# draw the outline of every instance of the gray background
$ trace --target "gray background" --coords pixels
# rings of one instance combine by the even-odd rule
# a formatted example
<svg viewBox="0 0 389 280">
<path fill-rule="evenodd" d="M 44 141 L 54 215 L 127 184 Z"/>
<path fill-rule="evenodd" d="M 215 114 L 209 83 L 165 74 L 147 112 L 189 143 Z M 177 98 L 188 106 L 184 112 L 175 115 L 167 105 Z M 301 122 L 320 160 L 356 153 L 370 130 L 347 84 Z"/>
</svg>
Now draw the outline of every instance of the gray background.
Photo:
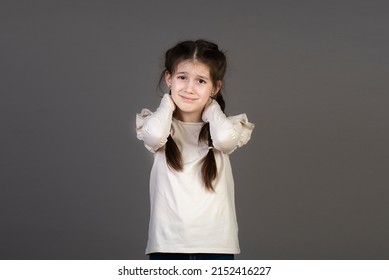
<svg viewBox="0 0 389 280">
<path fill-rule="evenodd" d="M 149 213 L 148 182 L 152 158 L 135 135 L 135 114 L 145 107 L 155 110 L 160 100 L 156 88 L 165 50 L 181 40 L 203 38 L 217 42 L 230 58 L 225 93 L 228 115 L 245 112 L 256 127 L 249 144 L 231 155 L 236 185 L 236 199 L 242 252 L 237 259 L 389 259 L 388 169 L 389 165 L 389 94 L 388 48 L 389 7 L 387 1 L 160 1 L 3 1 L 0 5 L 0 79 L 1 85 L 0 116 L 1 132 L 0 259 L 144 259 Z"/>
</svg>

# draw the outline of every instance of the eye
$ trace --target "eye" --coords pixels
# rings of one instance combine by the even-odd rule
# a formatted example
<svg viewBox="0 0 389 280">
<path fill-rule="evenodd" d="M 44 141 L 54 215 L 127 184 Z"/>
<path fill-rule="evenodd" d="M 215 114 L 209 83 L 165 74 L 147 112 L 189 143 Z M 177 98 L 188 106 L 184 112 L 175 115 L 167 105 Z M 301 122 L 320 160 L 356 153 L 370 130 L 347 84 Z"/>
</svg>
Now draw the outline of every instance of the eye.
<svg viewBox="0 0 389 280">
<path fill-rule="evenodd" d="M 176 77 L 178 78 L 177 79 L 181 80 L 185 80 L 187 78 L 185 76 L 181 75 Z"/>
<path fill-rule="evenodd" d="M 200 79 L 199 78 L 198 83 L 202 84 L 206 84 L 206 81 L 202 79 Z"/>
</svg>

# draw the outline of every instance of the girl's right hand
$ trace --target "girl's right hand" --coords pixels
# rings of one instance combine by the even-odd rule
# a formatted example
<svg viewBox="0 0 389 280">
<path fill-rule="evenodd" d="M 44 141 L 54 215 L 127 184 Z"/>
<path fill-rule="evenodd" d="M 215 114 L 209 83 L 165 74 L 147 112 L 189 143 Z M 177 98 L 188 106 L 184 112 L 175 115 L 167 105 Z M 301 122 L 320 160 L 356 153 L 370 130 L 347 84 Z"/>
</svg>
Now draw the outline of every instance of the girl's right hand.
<svg viewBox="0 0 389 280">
<path fill-rule="evenodd" d="M 160 102 L 160 107 L 167 108 L 171 109 L 173 111 L 175 108 L 176 107 L 174 102 L 171 97 L 168 93 L 165 93 L 162 97 L 161 101 Z"/>
<path fill-rule="evenodd" d="M 176 104 L 175 104 L 173 99 L 172 98 L 170 94 L 165 94 L 163 98 L 169 100 L 168 103 L 170 103 L 170 107 L 171 106 L 173 111 L 175 111 L 176 107 Z"/>
</svg>

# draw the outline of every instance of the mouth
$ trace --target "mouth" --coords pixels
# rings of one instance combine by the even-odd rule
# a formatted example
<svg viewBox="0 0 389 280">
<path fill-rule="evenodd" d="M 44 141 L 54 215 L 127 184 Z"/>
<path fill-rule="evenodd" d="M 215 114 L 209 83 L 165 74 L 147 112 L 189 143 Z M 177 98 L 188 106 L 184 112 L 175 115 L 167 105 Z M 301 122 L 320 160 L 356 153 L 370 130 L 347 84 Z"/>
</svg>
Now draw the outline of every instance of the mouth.
<svg viewBox="0 0 389 280">
<path fill-rule="evenodd" d="M 198 99 L 195 98 L 192 98 L 180 95 L 181 98 L 186 102 L 192 102 Z"/>
</svg>

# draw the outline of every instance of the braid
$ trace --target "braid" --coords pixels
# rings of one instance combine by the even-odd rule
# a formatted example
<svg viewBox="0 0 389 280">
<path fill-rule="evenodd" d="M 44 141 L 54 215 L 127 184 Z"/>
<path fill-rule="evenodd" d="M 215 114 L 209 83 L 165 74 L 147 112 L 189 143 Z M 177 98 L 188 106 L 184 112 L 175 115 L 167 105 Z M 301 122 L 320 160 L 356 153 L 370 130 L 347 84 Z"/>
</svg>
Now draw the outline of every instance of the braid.
<svg viewBox="0 0 389 280">
<path fill-rule="evenodd" d="M 203 161 L 203 164 L 201 170 L 203 181 L 207 189 L 211 191 L 215 191 L 214 190 L 212 183 L 216 178 L 217 174 L 217 167 L 214 153 L 213 148 L 213 144 L 210 131 L 210 127 L 209 123 L 205 123 L 200 131 L 199 140 L 207 141 L 209 148 L 209 150 Z M 223 97 L 220 91 L 219 91 L 214 99 L 217 101 L 223 112 L 225 108 L 225 102 Z"/>
<path fill-rule="evenodd" d="M 221 108 L 221 109 L 223 112 L 224 113 L 226 105 L 223 97 L 221 91 L 219 91 L 216 95 L 214 99 L 216 100 Z"/>
<path fill-rule="evenodd" d="M 167 163 L 169 167 L 170 168 L 177 171 L 182 171 L 183 169 L 182 157 L 178 147 L 177 145 L 171 136 L 170 134 L 167 139 L 167 141 L 165 145 L 165 154 Z"/>
</svg>

